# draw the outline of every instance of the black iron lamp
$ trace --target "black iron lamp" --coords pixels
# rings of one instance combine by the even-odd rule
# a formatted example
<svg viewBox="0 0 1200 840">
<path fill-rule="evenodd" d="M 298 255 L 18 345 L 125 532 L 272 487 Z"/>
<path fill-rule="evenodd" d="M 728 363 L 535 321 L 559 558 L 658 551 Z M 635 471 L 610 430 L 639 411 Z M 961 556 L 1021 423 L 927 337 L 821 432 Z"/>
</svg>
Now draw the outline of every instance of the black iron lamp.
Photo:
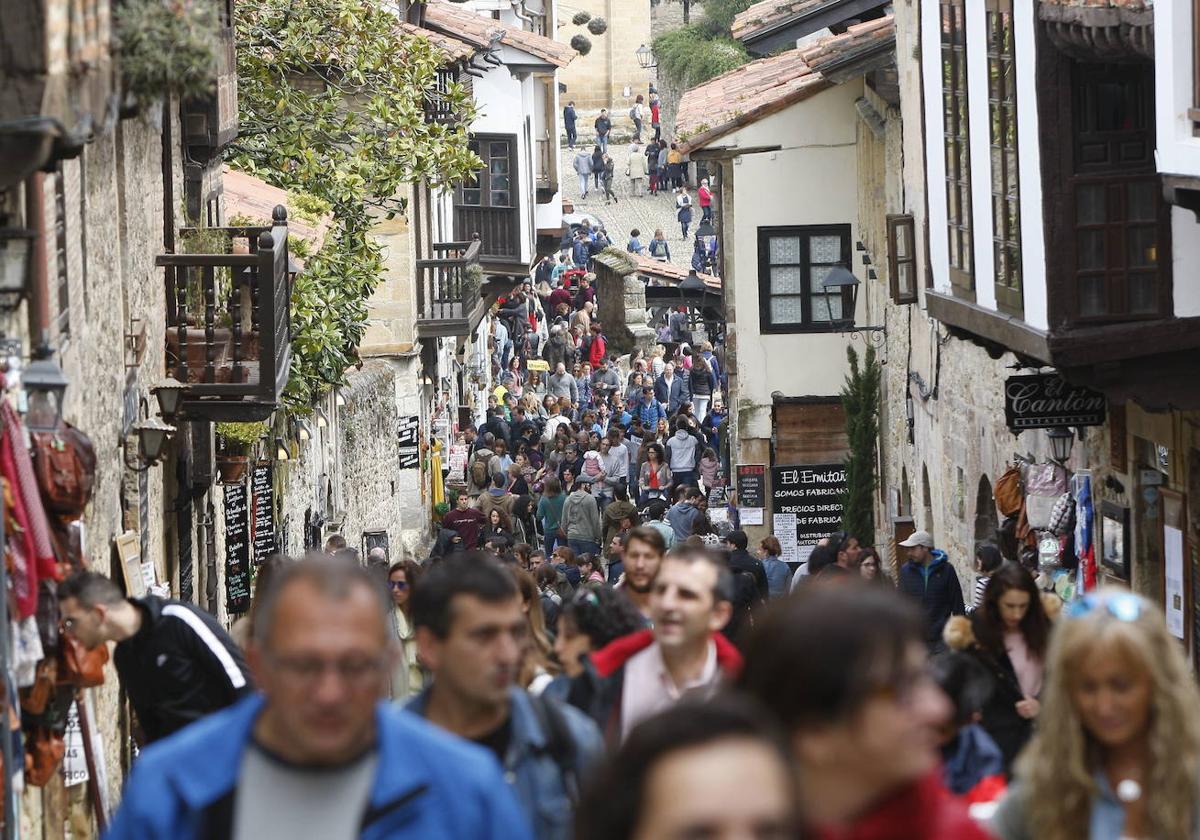
<svg viewBox="0 0 1200 840">
<path fill-rule="evenodd" d="M 830 270 L 822 284 L 826 294 L 841 293 L 843 302 L 842 317 L 831 321 L 831 325 L 840 332 L 865 335 L 871 333 L 878 333 L 882 338 L 877 343 L 881 344 L 886 338 L 886 326 L 855 326 L 857 299 L 860 282 L 846 266 L 837 265 Z M 848 297 L 848 306 L 844 304 Z"/>
<path fill-rule="evenodd" d="M 160 414 L 167 419 L 174 418 L 180 411 L 181 403 L 188 386 L 180 382 L 173 377 L 168 377 L 152 387 L 151 391 L 155 396 L 159 406 Z"/>
<path fill-rule="evenodd" d="M 176 428 L 157 417 L 149 417 L 147 401 L 143 398 L 140 402 L 140 413 L 145 416 L 131 426 L 131 434 L 126 435 L 122 443 L 124 461 L 127 468 L 139 472 L 144 472 L 160 462 L 165 454 L 167 440 L 175 433 Z M 132 459 L 129 451 L 131 443 L 136 440 L 137 447 L 136 454 Z"/>
<path fill-rule="evenodd" d="M 63 411 L 63 396 L 69 383 L 61 368 L 53 357 L 53 351 L 46 344 L 34 352 L 34 360 L 22 371 L 21 380 L 27 395 L 26 424 L 31 431 L 56 432 L 61 422 Z"/>
<path fill-rule="evenodd" d="M 0 309 L 11 312 L 17 308 L 26 293 L 36 235 L 34 231 L 28 229 L 0 228 Z"/>
<path fill-rule="evenodd" d="M 1052 460 L 1060 464 L 1068 460 L 1072 452 L 1075 436 L 1073 431 L 1068 426 L 1048 428 L 1046 433 L 1050 446 Z"/>
<path fill-rule="evenodd" d="M 705 266 L 711 270 L 715 261 L 715 248 L 717 237 L 717 233 L 710 221 L 702 220 L 698 226 L 695 233 L 696 238 L 700 241 L 704 249 Z"/>
<path fill-rule="evenodd" d="M 657 66 L 654 60 L 652 49 L 643 43 L 635 52 L 639 66 L 643 69 L 650 69 Z"/>
</svg>

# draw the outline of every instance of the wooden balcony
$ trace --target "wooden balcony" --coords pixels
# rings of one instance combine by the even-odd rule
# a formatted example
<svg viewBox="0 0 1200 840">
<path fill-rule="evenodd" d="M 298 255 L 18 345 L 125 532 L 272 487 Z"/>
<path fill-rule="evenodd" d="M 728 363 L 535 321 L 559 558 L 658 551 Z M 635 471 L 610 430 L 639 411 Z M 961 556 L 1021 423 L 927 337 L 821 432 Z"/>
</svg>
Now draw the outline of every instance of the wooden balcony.
<svg viewBox="0 0 1200 840">
<path fill-rule="evenodd" d="M 252 421 L 266 419 L 276 408 L 288 379 L 291 352 L 290 313 L 291 278 L 289 271 L 287 211 L 281 206 L 275 208 L 272 228 L 212 228 L 228 237 L 232 253 L 161 254 L 155 264 L 164 267 L 167 309 L 166 360 L 168 373 L 189 386 L 181 407 L 188 418 L 218 421 Z M 195 230 L 183 229 L 180 238 L 185 241 Z"/>
<path fill-rule="evenodd" d="M 417 260 L 417 297 L 418 309 L 417 328 L 418 336 L 422 338 L 441 336 L 467 336 L 471 334 L 487 308 L 481 296 L 482 271 L 480 265 L 481 242 L 477 233 L 472 240 L 432 244 L 433 251 L 440 255 L 437 259 Z"/>
<path fill-rule="evenodd" d="M 206 161 L 212 159 L 236 137 L 238 132 L 238 107 L 236 53 L 234 30 L 231 25 L 221 29 L 218 35 L 217 79 L 210 96 L 202 98 L 185 100 L 181 105 L 184 140 L 193 158 Z"/>
</svg>

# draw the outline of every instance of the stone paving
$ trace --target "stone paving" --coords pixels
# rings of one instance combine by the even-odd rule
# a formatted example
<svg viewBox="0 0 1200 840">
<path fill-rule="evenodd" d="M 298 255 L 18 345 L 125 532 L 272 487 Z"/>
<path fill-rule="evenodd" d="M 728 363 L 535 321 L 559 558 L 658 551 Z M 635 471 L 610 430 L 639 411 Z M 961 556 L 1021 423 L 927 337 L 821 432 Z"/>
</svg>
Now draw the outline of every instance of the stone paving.
<svg viewBox="0 0 1200 840">
<path fill-rule="evenodd" d="M 579 199 L 579 180 L 571 165 L 575 154 L 564 146 L 561 166 L 563 194 L 574 206 L 576 212 L 583 212 L 600 219 L 615 245 L 624 248 L 628 241 L 631 229 L 638 228 L 641 232 L 640 241 L 647 246 L 656 229 L 661 227 L 669 245 L 672 263 L 685 268 L 690 267 L 695 227 L 699 220 L 700 212 L 694 191 L 690 191 L 693 202 L 693 221 L 687 242 L 681 239 L 679 225 L 676 219 L 674 192 L 670 191 L 655 196 L 645 195 L 638 197 L 632 196 L 630 181 L 624 174 L 629 145 L 610 144 L 610 150 L 616 166 L 613 188 L 618 203 L 605 203 L 602 189 L 596 190 L 593 183 L 586 199 Z"/>
</svg>

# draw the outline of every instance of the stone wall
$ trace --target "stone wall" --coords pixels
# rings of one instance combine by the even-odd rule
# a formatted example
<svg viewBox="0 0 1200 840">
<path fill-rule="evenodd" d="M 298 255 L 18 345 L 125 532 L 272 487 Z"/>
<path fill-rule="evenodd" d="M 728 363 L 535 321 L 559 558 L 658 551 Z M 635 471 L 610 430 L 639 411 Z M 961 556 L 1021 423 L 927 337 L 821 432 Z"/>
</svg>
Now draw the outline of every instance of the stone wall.
<svg viewBox="0 0 1200 840">
<path fill-rule="evenodd" d="M 566 88 L 559 98 L 562 106 L 574 99 L 580 117 L 579 124 L 580 136 L 594 136 L 592 124 L 600 108 L 608 108 L 614 123 L 614 139 L 630 136 L 633 126 L 627 114 L 639 92 L 648 100 L 649 70 L 641 68 L 635 52 L 640 45 L 651 43 L 649 0 L 578 0 L 570 9 L 559 9 L 559 26 L 556 39 L 567 44 L 575 34 L 583 34 L 591 40 L 593 47 L 588 55 L 575 57 L 571 64 L 558 72 L 558 79 Z M 571 16 L 579 9 L 605 19 L 609 27 L 604 34 L 597 36 L 572 23 Z"/>
</svg>

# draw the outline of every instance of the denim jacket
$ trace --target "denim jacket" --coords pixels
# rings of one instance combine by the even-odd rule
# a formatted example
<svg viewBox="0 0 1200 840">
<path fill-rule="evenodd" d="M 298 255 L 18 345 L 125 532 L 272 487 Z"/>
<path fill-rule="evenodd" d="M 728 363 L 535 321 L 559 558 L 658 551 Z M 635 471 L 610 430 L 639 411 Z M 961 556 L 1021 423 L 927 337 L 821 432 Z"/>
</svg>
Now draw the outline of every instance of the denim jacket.
<svg viewBox="0 0 1200 840">
<path fill-rule="evenodd" d="M 549 750 L 549 742 L 529 694 L 521 689 L 513 687 L 509 691 L 511 722 L 511 738 L 503 764 L 504 777 L 514 792 L 523 811 L 530 817 L 537 840 L 569 840 L 572 834 L 573 806 L 562 771 Z M 591 719 L 575 708 L 554 700 L 545 700 L 554 703 L 573 743 L 575 778 L 581 780 L 602 755 L 603 743 L 598 729 Z M 424 717 L 429 694 L 429 688 L 404 706 L 408 711 Z"/>
</svg>

